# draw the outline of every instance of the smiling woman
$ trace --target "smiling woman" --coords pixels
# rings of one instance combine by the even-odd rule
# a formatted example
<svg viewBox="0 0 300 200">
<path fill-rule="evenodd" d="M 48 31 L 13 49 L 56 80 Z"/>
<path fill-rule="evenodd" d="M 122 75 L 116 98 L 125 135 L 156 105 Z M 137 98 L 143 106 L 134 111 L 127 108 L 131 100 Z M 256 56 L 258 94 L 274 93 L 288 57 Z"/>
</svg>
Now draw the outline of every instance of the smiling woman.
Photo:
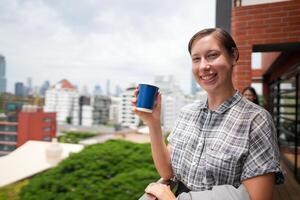
<svg viewBox="0 0 300 200">
<path fill-rule="evenodd" d="M 224 30 L 217 28 L 201 30 L 193 36 L 188 46 L 192 61 L 192 72 L 197 82 L 207 93 L 207 100 L 203 102 L 197 102 L 183 107 L 172 132 L 168 138 L 169 144 L 164 143 L 160 126 L 161 94 L 157 96 L 157 104 L 151 114 L 133 110 L 149 127 L 152 150 L 152 154 L 156 168 L 163 179 L 175 179 L 179 184 L 176 195 L 186 192 L 199 192 L 200 198 L 203 191 L 213 191 L 217 185 L 227 185 L 226 190 L 232 190 L 228 194 L 233 193 L 239 188 L 246 188 L 241 190 L 253 200 L 271 200 L 274 184 L 283 182 L 283 177 L 279 162 L 279 154 L 275 127 L 270 115 L 265 109 L 250 102 L 243 98 L 241 93 L 234 88 L 232 77 L 233 69 L 237 64 L 239 56 L 238 48 L 230 35 Z M 168 188 L 156 184 L 147 186 L 146 192 L 153 194 L 160 200 L 168 200 L 175 199 L 171 194 Z M 136 105 L 136 99 L 133 99 L 133 104 Z M 137 88 L 135 95 L 139 93 Z"/>
</svg>

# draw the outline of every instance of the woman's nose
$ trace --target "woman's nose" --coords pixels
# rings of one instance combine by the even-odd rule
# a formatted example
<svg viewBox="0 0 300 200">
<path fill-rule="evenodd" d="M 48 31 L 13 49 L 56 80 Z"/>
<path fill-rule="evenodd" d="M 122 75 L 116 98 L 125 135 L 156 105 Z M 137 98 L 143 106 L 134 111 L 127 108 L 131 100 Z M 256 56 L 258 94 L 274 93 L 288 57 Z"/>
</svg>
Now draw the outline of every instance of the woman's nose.
<svg viewBox="0 0 300 200">
<path fill-rule="evenodd" d="M 209 61 L 208 63 L 206 59 L 201 59 L 201 62 L 199 62 L 199 69 L 202 70 L 206 70 L 210 68 Z"/>
</svg>

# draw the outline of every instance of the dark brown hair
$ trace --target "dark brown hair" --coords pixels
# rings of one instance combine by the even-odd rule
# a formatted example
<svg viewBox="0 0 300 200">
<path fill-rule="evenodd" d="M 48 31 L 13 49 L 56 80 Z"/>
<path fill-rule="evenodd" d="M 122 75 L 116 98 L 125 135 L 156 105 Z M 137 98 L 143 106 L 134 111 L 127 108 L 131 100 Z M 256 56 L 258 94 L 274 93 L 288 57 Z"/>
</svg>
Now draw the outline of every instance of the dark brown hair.
<svg viewBox="0 0 300 200">
<path fill-rule="evenodd" d="M 207 28 L 209 29 L 204 29 L 196 33 L 190 40 L 188 46 L 188 50 L 191 55 L 191 52 L 192 46 L 195 41 L 200 39 L 206 36 L 213 34 L 216 39 L 218 40 L 220 46 L 221 45 L 225 49 L 229 56 L 235 57 L 235 53 L 236 55 L 236 61 L 238 60 L 239 56 L 239 52 L 235 42 L 229 33 L 224 30 L 220 28 Z"/>
<path fill-rule="evenodd" d="M 246 86 L 242 92 L 243 95 L 246 91 L 250 91 L 255 97 L 255 100 L 254 98 L 253 103 L 257 104 L 258 105 L 259 105 L 259 101 L 258 96 L 254 88 L 250 86 L 247 86 L 247 88 Z"/>
</svg>

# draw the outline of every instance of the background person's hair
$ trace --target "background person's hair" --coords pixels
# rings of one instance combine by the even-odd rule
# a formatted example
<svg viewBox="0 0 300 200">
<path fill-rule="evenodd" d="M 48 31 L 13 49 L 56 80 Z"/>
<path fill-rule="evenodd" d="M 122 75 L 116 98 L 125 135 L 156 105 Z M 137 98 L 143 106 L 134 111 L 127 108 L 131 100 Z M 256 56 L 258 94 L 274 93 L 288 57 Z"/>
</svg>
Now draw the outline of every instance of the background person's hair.
<svg viewBox="0 0 300 200">
<path fill-rule="evenodd" d="M 220 28 L 207 28 L 209 29 L 204 29 L 196 33 L 190 40 L 188 46 L 188 50 L 191 55 L 191 50 L 194 42 L 206 36 L 213 34 L 216 39 L 218 40 L 219 44 L 219 45 L 223 46 L 226 51 L 227 51 L 228 55 L 234 57 L 236 56 L 236 61 L 238 60 L 239 56 L 239 52 L 235 42 L 229 33 L 224 30 Z"/>
<path fill-rule="evenodd" d="M 259 105 L 259 101 L 258 96 L 254 88 L 250 86 L 247 87 L 246 86 L 242 92 L 243 95 L 244 93 L 244 92 L 249 91 L 255 96 L 255 100 L 254 98 L 253 103 L 257 104 L 258 105 Z"/>
</svg>

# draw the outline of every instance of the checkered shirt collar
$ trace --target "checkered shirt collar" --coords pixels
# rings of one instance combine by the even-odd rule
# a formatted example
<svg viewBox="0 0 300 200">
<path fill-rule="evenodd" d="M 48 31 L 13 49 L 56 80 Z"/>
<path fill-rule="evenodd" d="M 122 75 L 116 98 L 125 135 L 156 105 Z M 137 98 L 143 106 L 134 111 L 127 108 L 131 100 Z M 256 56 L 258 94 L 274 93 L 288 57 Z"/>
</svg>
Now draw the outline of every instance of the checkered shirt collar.
<svg viewBox="0 0 300 200">
<path fill-rule="evenodd" d="M 240 101 L 242 98 L 242 94 L 238 91 L 236 91 L 234 95 L 228 99 L 219 106 L 218 107 L 214 112 L 221 114 L 225 112 L 230 108 Z M 205 101 L 206 103 L 201 105 L 200 110 L 203 109 L 208 109 L 206 110 L 210 109 L 208 107 L 208 100 L 207 97 Z"/>
</svg>

